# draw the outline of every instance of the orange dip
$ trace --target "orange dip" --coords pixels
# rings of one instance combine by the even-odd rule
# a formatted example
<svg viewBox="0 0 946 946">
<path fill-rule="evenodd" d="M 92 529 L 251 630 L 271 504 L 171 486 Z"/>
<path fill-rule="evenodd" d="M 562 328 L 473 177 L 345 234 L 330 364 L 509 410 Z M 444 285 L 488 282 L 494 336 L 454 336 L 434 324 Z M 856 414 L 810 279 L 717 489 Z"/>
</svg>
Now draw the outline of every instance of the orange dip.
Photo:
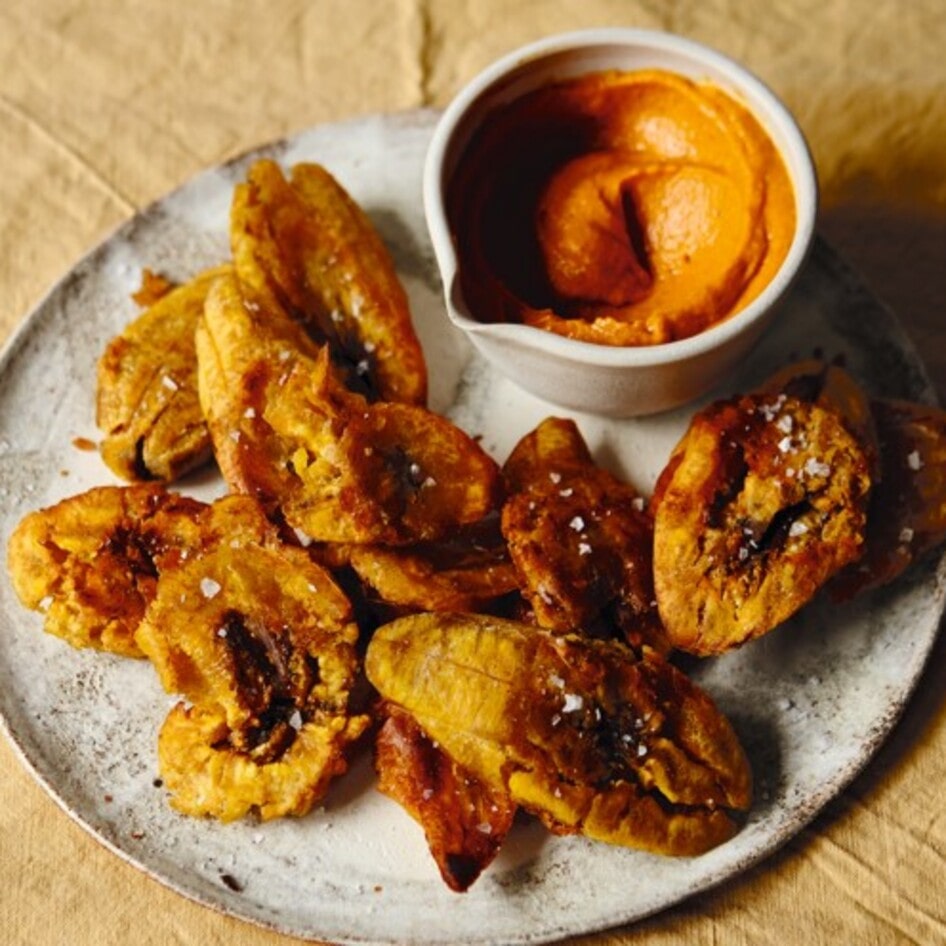
<svg viewBox="0 0 946 946">
<path fill-rule="evenodd" d="M 745 307 L 769 282 L 787 253 L 795 227 L 794 194 L 783 161 L 770 138 L 748 110 L 720 88 L 661 70 L 594 73 L 539 89 L 491 113 L 465 150 L 447 193 L 448 216 L 458 251 L 461 286 L 473 316 L 484 322 L 518 321 L 586 341 L 614 345 L 650 345 L 694 335 Z"/>
</svg>

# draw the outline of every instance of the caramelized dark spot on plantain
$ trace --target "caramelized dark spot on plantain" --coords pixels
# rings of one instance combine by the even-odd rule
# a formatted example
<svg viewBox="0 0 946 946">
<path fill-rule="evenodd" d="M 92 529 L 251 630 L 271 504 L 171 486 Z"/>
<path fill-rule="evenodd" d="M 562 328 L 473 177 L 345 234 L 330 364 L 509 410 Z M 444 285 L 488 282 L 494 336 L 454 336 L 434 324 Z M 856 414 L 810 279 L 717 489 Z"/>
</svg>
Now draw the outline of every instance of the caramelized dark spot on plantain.
<svg viewBox="0 0 946 946">
<path fill-rule="evenodd" d="M 377 383 L 376 359 L 366 351 L 360 339 L 352 332 L 346 332 L 338 335 L 337 343 L 329 346 L 332 363 L 344 385 L 350 392 L 363 396 L 370 404 L 384 399 Z"/>
<path fill-rule="evenodd" d="M 231 743 L 233 748 L 242 749 L 248 753 L 257 764 L 268 764 L 281 758 L 294 742 L 298 733 L 298 727 L 306 720 L 292 699 L 275 699 L 260 716 L 258 725 L 249 727 L 242 731 L 231 734 Z M 291 723 L 295 713 L 297 725 Z"/>
<path fill-rule="evenodd" d="M 147 533 L 124 525 L 119 525 L 109 533 L 102 545 L 102 551 L 115 556 L 125 562 L 130 572 L 136 577 L 158 578 L 158 570 L 154 559 L 160 548 L 154 537 L 149 537 Z"/>
<path fill-rule="evenodd" d="M 792 525 L 811 509 L 811 505 L 806 499 L 795 504 L 779 509 L 760 535 L 751 537 L 748 544 L 750 552 L 759 553 L 781 550 L 784 546 Z"/>
<path fill-rule="evenodd" d="M 444 857 L 444 879 L 453 890 L 460 892 L 467 890 L 480 875 L 482 871 L 482 865 L 476 857 L 470 855 L 447 853 Z"/>
<path fill-rule="evenodd" d="M 148 467 L 144 459 L 145 437 L 141 436 L 136 442 L 135 445 L 133 466 L 134 474 L 138 481 L 144 482 L 153 481 L 158 479 Z"/>
<path fill-rule="evenodd" d="M 749 469 L 742 446 L 728 439 L 721 446 L 721 461 L 715 475 L 715 484 L 711 487 L 713 491 L 711 501 L 707 504 L 705 514 L 706 525 L 713 529 L 722 528 L 726 520 L 726 512 L 730 505 L 738 498 L 743 488 Z"/>
<path fill-rule="evenodd" d="M 274 699 L 292 699 L 292 684 L 288 667 L 290 654 L 288 644 L 281 635 L 271 635 L 263 627 L 258 630 L 249 627 L 243 614 L 235 610 L 230 610 L 226 614 L 219 633 L 226 646 L 231 659 L 231 667 L 241 699 L 251 711 L 260 712 L 265 710 Z"/>
<path fill-rule="evenodd" d="M 808 403 L 816 403 L 824 388 L 826 365 L 825 370 L 819 373 L 804 373 L 793 377 L 784 385 L 783 390 L 786 395 Z"/>
</svg>

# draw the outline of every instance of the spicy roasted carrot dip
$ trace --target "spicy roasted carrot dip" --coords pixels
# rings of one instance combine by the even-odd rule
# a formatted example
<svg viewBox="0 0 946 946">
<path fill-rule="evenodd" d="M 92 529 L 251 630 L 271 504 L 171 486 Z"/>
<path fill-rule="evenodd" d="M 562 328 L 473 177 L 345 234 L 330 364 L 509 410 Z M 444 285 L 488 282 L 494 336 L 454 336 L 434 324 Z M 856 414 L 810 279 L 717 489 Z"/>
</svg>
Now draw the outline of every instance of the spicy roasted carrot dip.
<svg viewBox="0 0 946 946">
<path fill-rule="evenodd" d="M 769 282 L 787 253 L 795 227 L 794 193 L 777 148 L 752 114 L 721 88 L 660 70 L 592 73 L 536 90 L 493 112 L 475 134 L 460 162 L 447 194 L 448 212 L 459 255 L 462 287 L 474 316 L 483 321 L 522 322 L 585 341 L 615 345 L 658 344 L 694 335 L 745 307 Z"/>
</svg>

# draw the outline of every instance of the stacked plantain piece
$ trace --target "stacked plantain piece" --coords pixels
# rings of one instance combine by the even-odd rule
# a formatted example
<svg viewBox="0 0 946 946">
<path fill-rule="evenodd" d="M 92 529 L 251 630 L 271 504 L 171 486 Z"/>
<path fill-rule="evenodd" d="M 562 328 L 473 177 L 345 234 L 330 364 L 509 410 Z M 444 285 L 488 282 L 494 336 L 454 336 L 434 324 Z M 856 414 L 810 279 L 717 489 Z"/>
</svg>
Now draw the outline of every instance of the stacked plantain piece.
<svg viewBox="0 0 946 946">
<path fill-rule="evenodd" d="M 840 599 L 889 581 L 946 536 L 946 414 L 932 407 L 871 399 L 841 366 L 818 361 L 793 364 L 761 388 L 700 409 L 672 454 L 649 502 L 634 487 L 597 464 L 573 419 L 550 417 L 523 436 L 501 467 L 469 434 L 426 407 L 427 366 L 392 259 L 364 211 L 323 166 L 299 163 L 286 176 L 275 162 L 261 159 L 234 191 L 230 222 L 231 259 L 179 286 L 146 271 L 139 317 L 107 345 L 99 363 L 97 405 L 102 460 L 126 485 L 101 486 L 25 516 L 10 539 L 7 566 L 23 605 L 44 612 L 45 630 L 73 644 L 152 661 L 163 687 L 180 697 L 158 734 L 159 769 L 174 806 L 185 814 L 229 819 L 307 814 L 366 741 L 374 744 L 378 786 L 420 822 L 443 879 L 454 891 L 466 890 L 495 857 L 519 812 L 539 818 L 550 830 L 671 855 L 696 856 L 734 836 L 752 803 L 751 768 L 734 730 L 709 697 L 680 669 L 677 651 L 706 657 L 744 644 L 778 626 L 826 587 Z M 227 495 L 208 504 L 171 491 L 169 485 L 213 459 L 224 479 Z"/>
</svg>

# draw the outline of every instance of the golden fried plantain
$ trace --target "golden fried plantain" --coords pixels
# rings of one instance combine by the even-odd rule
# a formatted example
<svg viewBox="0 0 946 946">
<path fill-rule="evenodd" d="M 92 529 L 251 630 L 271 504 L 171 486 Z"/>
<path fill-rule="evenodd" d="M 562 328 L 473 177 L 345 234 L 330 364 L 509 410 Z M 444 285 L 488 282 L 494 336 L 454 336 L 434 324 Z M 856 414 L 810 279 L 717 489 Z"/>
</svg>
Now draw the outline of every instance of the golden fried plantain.
<svg viewBox="0 0 946 946">
<path fill-rule="evenodd" d="M 191 547 L 194 540 L 194 521 L 206 507 L 198 501 L 169 493 L 156 484 L 98 487 L 41 510 L 31 512 L 21 520 L 11 536 L 8 549 L 8 567 L 14 589 L 24 606 L 45 613 L 45 630 L 77 647 L 89 647 L 131 657 L 143 656 L 133 637 L 146 608 L 155 596 L 160 568 Z"/>
<path fill-rule="evenodd" d="M 489 521 L 462 528 L 444 540 L 396 548 L 375 545 L 349 546 L 346 550 L 346 560 L 379 604 L 387 606 L 397 611 L 425 611 L 432 610 L 475 611 L 488 610 L 502 598 L 518 590 L 519 579 L 493 517 Z"/>
<path fill-rule="evenodd" d="M 881 469 L 879 482 L 873 486 L 868 512 L 865 554 L 835 577 L 830 589 L 834 597 L 844 600 L 868 589 L 888 584 L 946 539 L 946 411 L 938 407 L 891 399 L 875 399 L 871 405 L 880 444 Z"/>
<path fill-rule="evenodd" d="M 215 459 L 230 491 L 252 494 L 270 503 L 292 482 L 286 471 L 288 455 L 272 428 L 263 418 L 270 393 L 286 381 L 293 362 L 300 358 L 309 366 L 317 360 L 320 348 L 308 339 L 303 330 L 277 309 L 268 309 L 232 274 L 219 280 L 208 294 L 203 316 L 198 322 L 195 337 L 197 354 L 199 399 L 212 439 Z"/>
<path fill-rule="evenodd" d="M 158 739 L 158 762 L 162 780 L 171 793 L 170 802 L 174 808 L 190 816 L 212 816 L 223 822 L 235 821 L 253 811 L 264 821 L 279 817 L 306 815 L 325 794 L 332 779 L 346 771 L 347 763 L 342 750 L 360 734 L 366 717 L 329 716 L 318 724 L 303 724 L 279 757 L 270 761 L 260 761 L 248 753 L 230 747 L 231 732 L 222 712 L 178 703 L 171 710 L 161 728 Z"/>
<path fill-rule="evenodd" d="M 764 393 L 785 394 L 833 411 L 854 437 L 859 441 L 867 456 L 872 479 L 880 478 L 880 450 L 870 397 L 862 385 L 840 364 L 813 358 L 791 363 L 769 377 L 759 390 Z"/>
<path fill-rule="evenodd" d="M 323 356 L 314 376 L 296 367 L 286 384 L 269 401 L 265 417 L 286 444 L 293 446 L 289 461 L 298 486 L 281 504 L 289 524 L 322 541 L 371 542 L 398 545 L 441 539 L 458 528 L 478 521 L 497 508 L 500 485 L 498 466 L 471 438 L 445 418 L 419 407 L 392 402 L 369 403 L 338 386 Z"/>
<path fill-rule="evenodd" d="M 559 485 L 563 472 L 575 477 L 594 466 L 594 460 L 575 422 L 567 419 L 550 417 L 542 421 L 534 430 L 522 437 L 513 449 L 503 466 L 503 475 L 507 490 L 511 493 L 522 492 L 546 482 Z"/>
<path fill-rule="evenodd" d="M 517 807 L 506 792 L 492 787 L 453 760 L 429 738 L 410 715 L 393 704 L 383 704 L 378 714 L 384 721 L 377 737 L 375 758 L 379 790 L 399 803 L 423 828 L 431 853 L 446 884 L 455 892 L 466 891 L 496 856 L 513 822 Z"/>
<path fill-rule="evenodd" d="M 660 614 L 673 645 L 699 655 L 717 654 L 766 633 L 801 608 L 833 575 L 862 554 L 870 483 L 869 456 L 835 411 L 783 394 L 758 393 L 717 402 L 697 413 L 660 476 L 653 495 L 655 586 Z"/>
<path fill-rule="evenodd" d="M 670 648 L 657 613 L 653 585 L 652 524 L 643 499 L 634 488 L 596 465 L 574 421 L 549 417 L 516 445 L 503 468 L 508 496 L 502 510 L 502 530 L 537 624 L 556 631 L 592 628 L 597 621 L 619 625 L 628 642 L 637 646 L 646 643 L 666 653 Z"/>
<path fill-rule="evenodd" d="M 872 399 L 850 374 L 839 365 L 813 360 L 788 366 L 769 380 L 765 389 L 785 392 L 835 409 L 850 431 L 860 440 L 869 458 L 872 481 L 864 554 L 831 581 L 831 596 L 843 601 L 865 590 L 889 583 L 946 538 L 946 506 L 943 501 L 946 488 L 946 413 L 937 407 L 896 399 Z"/>
<path fill-rule="evenodd" d="M 592 838 L 666 854 L 697 855 L 732 836 L 738 827 L 734 812 L 746 810 L 751 802 L 751 772 L 735 732 L 707 695 L 657 653 L 647 647 L 638 655 L 621 643 L 551 633 L 523 624 L 486 616 L 439 613 L 403 617 L 376 630 L 366 654 L 366 674 L 383 698 L 403 709 L 453 760 L 560 831 L 579 831 Z"/>
<path fill-rule="evenodd" d="M 218 280 L 209 295 L 197 336 L 200 398 L 213 439 L 218 463 L 231 490 L 249 493 L 280 509 L 289 524 L 316 541 L 397 544 L 438 539 L 467 524 L 480 520 L 497 507 L 500 486 L 498 465 L 469 436 L 444 418 L 420 406 L 385 401 L 372 403 L 343 387 L 331 369 L 326 347 L 318 348 L 282 313 L 247 295 L 249 290 L 233 277 Z"/>
<path fill-rule="evenodd" d="M 127 481 L 161 480 L 168 483 L 208 461 L 212 456 L 211 442 L 198 399 L 194 332 L 209 286 L 227 267 L 219 267 L 203 272 L 188 283 L 167 289 L 154 277 L 142 287 L 142 297 L 150 301 L 148 308 L 108 344 L 97 365 L 96 420 L 104 435 L 100 448 L 103 460 L 115 474 Z"/>
<path fill-rule="evenodd" d="M 162 776 L 179 810 L 229 820 L 257 809 L 262 818 L 304 813 L 325 792 L 329 779 L 345 769 L 344 751 L 367 727 L 368 717 L 351 713 L 350 698 L 359 662 L 355 648 L 358 634 L 349 602 L 328 573 L 310 559 L 303 549 L 283 543 L 253 498 L 235 495 L 216 501 L 210 538 L 203 548 L 162 573 L 157 592 L 136 633 L 136 641 L 155 666 L 166 691 L 183 695 L 196 709 L 177 708 L 161 733 Z"/>
<path fill-rule="evenodd" d="M 347 385 L 371 398 L 418 404 L 426 403 L 427 377 L 424 355 L 412 324 L 409 303 L 389 253 L 368 216 L 326 169 L 312 162 L 294 165 L 287 181 L 277 163 L 263 159 L 251 165 L 246 181 L 235 188 L 231 213 L 231 248 L 238 275 L 271 307 L 279 305 L 305 326 L 317 343 L 328 342 L 334 362 Z"/>
</svg>

